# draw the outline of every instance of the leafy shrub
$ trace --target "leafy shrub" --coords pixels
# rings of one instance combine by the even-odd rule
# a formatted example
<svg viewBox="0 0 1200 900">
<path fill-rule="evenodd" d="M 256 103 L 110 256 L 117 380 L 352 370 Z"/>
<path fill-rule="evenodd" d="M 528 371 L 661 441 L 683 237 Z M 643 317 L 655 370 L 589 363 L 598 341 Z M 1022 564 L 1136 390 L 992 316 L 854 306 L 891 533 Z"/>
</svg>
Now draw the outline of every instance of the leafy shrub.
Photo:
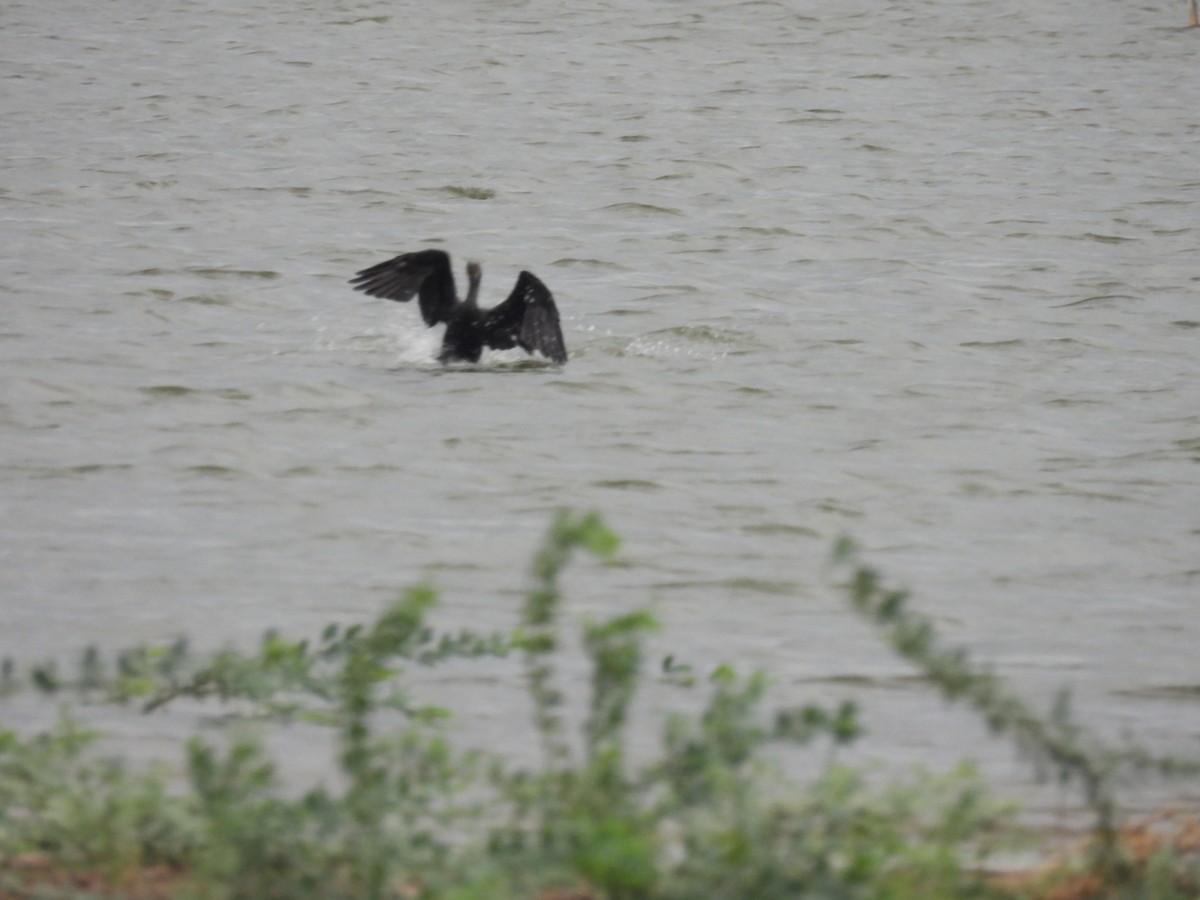
<svg viewBox="0 0 1200 900">
<path fill-rule="evenodd" d="M 140 703 L 147 712 L 184 698 L 229 701 L 257 721 L 301 719 L 334 729 L 341 788 L 289 796 L 253 734 L 237 728 L 221 749 L 195 737 L 187 745 L 187 784 L 181 789 L 156 770 L 131 775 L 120 762 L 94 758 L 92 734 L 65 717 L 55 730 L 30 738 L 0 732 L 0 888 L 26 889 L 14 860 L 39 853 L 61 872 L 99 872 L 111 895 L 137 870 L 163 865 L 174 872 L 170 893 L 199 898 L 633 898 L 961 898 L 1026 895 L 1028 888 L 981 875 L 988 855 L 1013 837 L 1012 810 L 993 801 L 970 766 L 878 787 L 864 772 L 830 763 L 810 784 L 794 784 L 781 774 L 780 759 L 819 743 L 830 749 L 855 741 L 861 731 L 855 704 L 771 708 L 767 675 L 719 666 L 705 678 L 668 656 L 659 677 L 682 690 L 708 691 L 698 713 L 667 715 L 657 757 L 631 761 L 625 746 L 632 702 L 646 676 L 645 639 L 659 624 L 646 610 L 582 623 L 582 646 L 592 674 L 581 734 L 569 735 L 556 668 L 564 651 L 560 573 L 577 552 L 612 559 L 618 541 L 596 515 L 559 514 L 535 557 L 520 626 L 513 635 L 435 632 L 425 620 L 437 597 L 424 585 L 407 592 L 367 625 L 330 626 L 313 642 L 268 634 L 253 653 L 228 650 L 196 659 L 185 642 L 128 651 L 109 664 L 94 650 L 85 651 L 74 678 L 47 662 L 20 676 L 11 662 L 0 671 L 0 690 L 71 691 L 86 702 Z M 973 665 L 964 650 L 941 648 L 931 622 L 908 609 L 906 594 L 889 589 L 842 544 L 838 552 L 852 605 L 876 621 L 895 650 L 914 663 L 946 698 L 968 704 L 1043 767 L 1080 786 L 1097 824 L 1085 870 L 1104 890 L 1155 890 L 1144 896 L 1183 897 L 1200 879 L 1167 845 L 1137 865 L 1123 852 L 1112 788 L 1113 776 L 1121 767 L 1175 773 L 1189 767 L 1139 751 L 1109 752 L 1072 721 L 1066 702 L 1040 716 L 989 671 Z M 448 711 L 418 704 L 405 685 L 406 667 L 516 652 L 524 662 L 541 765 L 522 769 L 489 754 L 455 750 L 441 730 Z"/>
</svg>

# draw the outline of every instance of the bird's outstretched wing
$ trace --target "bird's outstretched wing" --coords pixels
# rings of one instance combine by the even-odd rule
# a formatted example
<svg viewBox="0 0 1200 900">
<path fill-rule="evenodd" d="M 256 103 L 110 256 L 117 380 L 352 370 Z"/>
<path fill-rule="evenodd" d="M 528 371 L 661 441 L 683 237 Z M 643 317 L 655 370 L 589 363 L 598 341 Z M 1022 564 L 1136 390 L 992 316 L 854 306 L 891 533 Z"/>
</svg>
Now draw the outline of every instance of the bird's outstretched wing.
<svg viewBox="0 0 1200 900">
<path fill-rule="evenodd" d="M 556 363 L 563 364 L 568 360 L 558 313 L 553 297 L 544 284 L 530 272 L 522 271 L 512 292 L 506 300 L 486 313 L 482 323 L 485 344 L 496 349 L 507 349 L 518 346 L 530 353 L 536 351 Z"/>
<path fill-rule="evenodd" d="M 458 301 L 449 255 L 441 250 L 429 249 L 400 255 L 360 271 L 350 282 L 357 289 L 373 296 L 404 302 L 417 295 L 423 319 L 430 326 L 448 320 L 451 312 Z"/>
</svg>

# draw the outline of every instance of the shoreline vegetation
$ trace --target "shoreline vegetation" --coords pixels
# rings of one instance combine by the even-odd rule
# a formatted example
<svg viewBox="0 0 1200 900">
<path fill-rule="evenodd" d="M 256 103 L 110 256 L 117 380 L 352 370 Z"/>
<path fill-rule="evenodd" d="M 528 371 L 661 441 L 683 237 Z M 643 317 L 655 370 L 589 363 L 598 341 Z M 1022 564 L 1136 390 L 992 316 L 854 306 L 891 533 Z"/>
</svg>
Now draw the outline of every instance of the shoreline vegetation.
<svg viewBox="0 0 1200 900">
<path fill-rule="evenodd" d="M 1048 712 L 1038 711 L 961 648 L 945 646 L 932 624 L 842 540 L 833 561 L 848 602 L 946 700 L 976 712 L 996 739 L 1011 742 L 1038 774 L 1075 790 L 1087 814 L 1087 831 L 1071 849 L 1049 851 L 1034 869 L 997 871 L 1001 853 L 1044 847 L 966 763 L 947 773 L 917 773 L 885 784 L 837 761 L 836 749 L 854 742 L 863 730 L 855 703 L 773 707 L 766 673 L 741 673 L 724 664 L 704 673 L 667 655 L 657 666 L 646 659 L 645 640 L 659 623 L 644 609 L 582 623 L 582 649 L 591 676 L 585 710 L 569 710 L 558 675 L 564 654 L 579 652 L 562 624 L 561 574 L 574 556 L 612 561 L 619 541 L 596 514 L 558 513 L 533 561 L 519 627 L 512 634 L 441 633 L 426 623 L 437 596 L 428 585 L 411 589 L 368 624 L 330 625 L 313 641 L 267 634 L 255 650 L 195 655 L 185 641 L 128 650 L 111 661 L 89 648 L 69 673 L 54 661 L 23 669 L 6 659 L 0 672 L 0 696 L 36 690 L 65 709 L 56 727 L 31 737 L 0 730 L 0 898 L 446 898 L 450 900 L 657 900 L 791 898 L 1004 898 L 1169 900 L 1200 897 L 1200 820 L 1192 809 L 1127 822 L 1116 805 L 1115 786 L 1128 777 L 1195 777 L 1200 765 L 1129 746 L 1109 748 L 1074 718 L 1064 692 Z M 521 659 L 533 714 L 529 733 L 541 763 L 530 768 L 452 745 L 443 726 L 453 711 L 421 705 L 405 686 L 406 669 L 507 654 Z M 184 699 L 223 703 L 254 729 L 235 727 L 214 744 L 196 735 L 187 742 L 183 784 L 163 770 L 97 756 L 93 746 L 100 736 L 73 719 L 69 704 L 127 704 L 148 712 Z M 262 731 L 293 720 L 317 723 L 335 735 L 338 786 L 288 792 L 261 741 Z M 635 765 L 626 753 L 629 712 L 639 684 L 650 678 L 705 697 L 696 713 L 666 715 L 656 757 Z M 779 772 L 779 754 L 824 753 L 829 760 L 810 783 L 796 783 Z"/>
</svg>

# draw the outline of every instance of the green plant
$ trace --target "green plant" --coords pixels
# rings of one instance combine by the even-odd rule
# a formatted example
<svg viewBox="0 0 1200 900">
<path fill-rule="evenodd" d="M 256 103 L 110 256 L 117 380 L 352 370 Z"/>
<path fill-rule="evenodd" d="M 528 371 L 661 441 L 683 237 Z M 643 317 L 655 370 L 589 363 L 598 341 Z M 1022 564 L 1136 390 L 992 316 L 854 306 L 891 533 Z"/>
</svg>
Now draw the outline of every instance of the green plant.
<svg viewBox="0 0 1200 900">
<path fill-rule="evenodd" d="M 915 665 L 935 688 L 950 702 L 963 701 L 979 714 L 993 733 L 1009 737 L 1041 773 L 1053 773 L 1061 783 L 1076 783 L 1093 815 L 1094 865 L 1107 880 L 1119 883 L 1128 877 L 1128 866 L 1118 841 L 1118 815 L 1115 790 L 1121 772 L 1150 773 L 1172 776 L 1200 773 L 1200 763 L 1154 755 L 1140 748 L 1116 749 L 1106 746 L 1077 722 L 1071 712 L 1068 693 L 1060 691 L 1048 714 L 1040 714 L 1009 688 L 993 670 L 973 664 L 966 649 L 942 647 L 932 620 L 909 609 L 907 591 L 886 588 L 875 570 L 858 562 L 853 542 L 842 539 L 834 549 L 834 563 L 848 572 L 847 591 L 851 606 L 877 623 L 891 646 L 901 656 Z"/>
<path fill-rule="evenodd" d="M 32 852 L 49 855 L 68 867 L 99 869 L 116 881 L 137 868 L 160 863 L 179 864 L 195 849 L 197 838 L 196 823 L 186 805 L 167 791 L 165 775 L 157 770 L 132 775 L 120 760 L 89 756 L 100 733 L 81 727 L 72 716 L 64 714 L 52 730 L 27 739 L 9 731 L 0 732 L 0 858 Z"/>
<path fill-rule="evenodd" d="M 53 662 L 22 672 L 10 661 L 0 668 L 0 691 L 11 694 L 29 685 L 55 698 L 66 693 L 86 703 L 138 703 L 148 712 L 178 701 L 237 701 L 230 734 L 187 742 L 186 784 L 171 785 L 160 771 L 138 773 L 95 755 L 95 735 L 67 716 L 50 732 L 28 738 L 0 731 L 0 885 L 34 895 L 5 864 L 33 851 L 65 873 L 89 873 L 113 891 L 146 866 L 166 866 L 178 896 L 222 900 L 293 897 L 468 900 L 534 898 L 554 888 L 597 900 L 777 897 L 889 900 L 1014 896 L 982 873 L 982 863 L 1013 834 L 1011 809 L 993 800 L 969 765 L 943 775 L 921 773 L 890 783 L 837 763 L 837 750 L 862 734 L 856 704 L 774 706 L 769 676 L 719 665 L 706 675 L 671 655 L 658 668 L 663 684 L 705 695 L 685 704 L 692 711 L 660 716 L 663 736 L 656 752 L 630 753 L 631 728 L 652 716 L 634 715 L 647 672 L 647 639 L 660 625 L 645 609 L 582 621 L 580 642 L 568 639 L 560 576 L 578 552 L 610 561 L 618 542 L 597 515 L 561 512 L 535 556 L 519 629 L 511 636 L 437 632 L 426 622 L 437 596 L 427 585 L 406 592 L 370 623 L 328 627 L 315 642 L 268 634 L 254 650 L 195 655 L 186 641 L 125 651 L 110 664 L 95 649 L 84 652 L 73 675 Z M 1045 768 L 1081 788 L 1096 817 L 1096 851 L 1085 874 L 1111 897 L 1175 898 L 1196 895 L 1200 873 L 1167 845 L 1132 857 L 1118 827 L 1112 781 L 1118 771 L 1191 772 L 1189 765 L 1136 750 L 1109 751 L 1074 723 L 1064 702 L 1042 717 L 962 650 L 943 648 L 932 625 L 841 544 L 837 560 L 849 570 L 848 597 L 946 697 L 967 702 Z M 451 711 L 421 703 L 405 677 L 412 666 L 459 664 L 512 650 L 522 655 L 532 713 L 531 744 L 540 748 L 540 765 L 522 769 L 487 753 L 456 750 L 441 727 Z M 332 729 L 336 785 L 288 792 L 258 736 L 293 720 Z M 569 710 L 558 672 L 578 646 L 590 671 L 583 707 Z M 793 754 L 811 752 L 824 747 L 816 777 L 800 784 L 784 775 Z M 68 882 L 54 896 L 84 896 Z"/>
<path fill-rule="evenodd" d="M 981 882 L 963 867 L 963 847 L 994 829 L 1003 817 L 998 807 L 985 801 L 978 780 L 964 771 L 950 785 L 920 777 L 914 786 L 894 789 L 872 807 L 867 783 L 832 767 L 805 793 L 786 782 L 766 757 L 769 748 L 802 747 L 823 736 L 836 746 L 853 741 L 859 734 L 856 705 L 849 701 L 830 711 L 816 705 L 765 711 L 769 681 L 763 672 L 744 677 L 721 665 L 709 677 L 710 698 L 698 714 L 668 716 L 661 757 L 641 767 L 631 766 L 624 750 L 624 733 L 644 659 L 643 640 L 658 624 L 644 611 L 616 615 L 606 622 L 585 622 L 583 646 L 592 670 L 588 715 L 581 730 L 582 757 L 574 762 L 560 709 L 563 693 L 555 682 L 555 654 L 561 652 L 559 573 L 575 549 L 584 547 L 606 557 L 616 544 L 595 516 L 575 517 L 565 513 L 558 517 L 534 565 L 534 587 L 527 602 L 518 645 L 524 650 L 544 762 L 541 772 L 511 774 L 501 786 L 512 805 L 514 818 L 493 832 L 490 845 L 510 870 L 537 869 L 593 886 L 600 896 L 612 898 L 794 896 L 866 896 L 891 884 L 949 886 L 943 896 L 964 896 Z M 697 684 L 691 668 L 670 657 L 662 664 L 666 681 L 689 689 Z M 862 839 L 848 856 L 852 839 Z"/>
</svg>

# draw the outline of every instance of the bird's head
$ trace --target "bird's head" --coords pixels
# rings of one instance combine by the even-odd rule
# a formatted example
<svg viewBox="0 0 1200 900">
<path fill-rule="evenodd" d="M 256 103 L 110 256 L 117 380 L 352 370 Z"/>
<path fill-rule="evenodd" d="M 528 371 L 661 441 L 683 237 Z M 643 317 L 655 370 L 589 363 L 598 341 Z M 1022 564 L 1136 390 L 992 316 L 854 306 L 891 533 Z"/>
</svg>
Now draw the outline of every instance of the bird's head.
<svg viewBox="0 0 1200 900">
<path fill-rule="evenodd" d="M 469 281 L 475 283 L 479 282 L 481 278 L 481 268 L 478 263 L 472 261 L 467 264 L 466 269 Z"/>
</svg>

